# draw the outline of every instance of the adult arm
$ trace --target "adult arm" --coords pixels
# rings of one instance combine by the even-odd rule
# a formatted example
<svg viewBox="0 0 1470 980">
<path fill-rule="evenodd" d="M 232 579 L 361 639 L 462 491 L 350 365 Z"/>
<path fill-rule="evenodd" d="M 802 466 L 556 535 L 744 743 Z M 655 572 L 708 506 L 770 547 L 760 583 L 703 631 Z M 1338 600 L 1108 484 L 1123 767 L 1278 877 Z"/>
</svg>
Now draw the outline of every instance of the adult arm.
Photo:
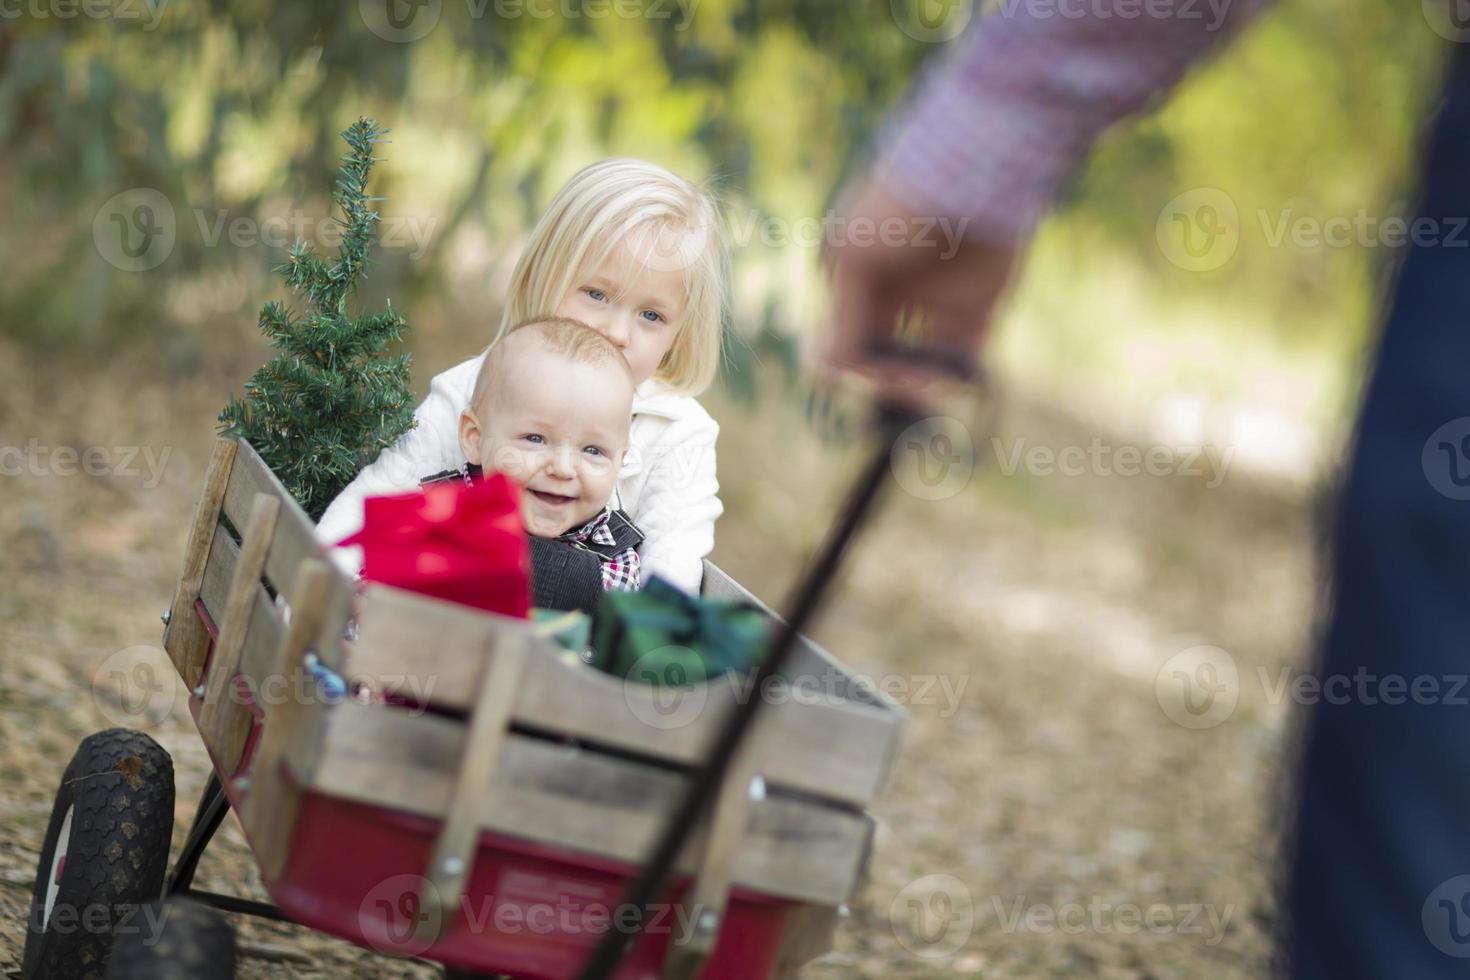
<svg viewBox="0 0 1470 980">
<path fill-rule="evenodd" d="M 1035 223 L 1107 127 L 1162 95 L 1220 40 L 1233 34 L 1264 5 L 1263 0 L 1241 0 L 1223 5 L 1176 0 L 1158 5 L 1143 2 L 1134 18 L 1088 3 L 1069 8 L 1024 3 L 1006 4 L 980 19 L 952 50 L 928 71 L 909 104 L 884 129 L 869 176 L 844 195 L 842 211 L 849 221 L 903 219 L 914 232 L 900 245 L 854 244 L 851 237 L 830 247 L 834 297 L 826 358 L 839 367 L 870 368 L 868 341 L 889 337 L 902 309 L 923 307 L 932 343 L 975 358 L 993 311 Z"/>
</svg>

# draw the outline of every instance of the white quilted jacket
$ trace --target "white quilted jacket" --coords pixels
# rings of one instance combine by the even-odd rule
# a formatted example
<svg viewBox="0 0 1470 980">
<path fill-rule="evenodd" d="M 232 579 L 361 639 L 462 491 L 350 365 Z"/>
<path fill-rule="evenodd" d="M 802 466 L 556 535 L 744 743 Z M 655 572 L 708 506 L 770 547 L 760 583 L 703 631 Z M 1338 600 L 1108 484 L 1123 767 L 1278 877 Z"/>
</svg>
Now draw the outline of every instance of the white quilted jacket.
<svg viewBox="0 0 1470 980">
<path fill-rule="evenodd" d="M 702 560 L 713 548 L 715 522 L 724 509 L 718 498 L 715 453 L 718 425 L 694 398 L 674 393 L 656 379 L 648 379 L 635 392 L 628 459 L 620 473 L 612 504 L 625 510 L 644 533 L 645 541 L 640 550 L 644 575 L 657 574 L 688 591 L 697 593 L 702 579 Z M 481 358 L 474 357 L 434 377 L 427 397 L 414 413 L 417 425 L 379 455 L 329 506 L 317 526 L 318 537 L 329 545 L 357 531 L 362 526 L 364 497 L 416 490 L 422 478 L 463 465 L 458 440 L 458 419 L 470 399 Z M 359 548 L 340 548 L 333 555 L 347 572 L 356 575 L 361 560 Z"/>
</svg>

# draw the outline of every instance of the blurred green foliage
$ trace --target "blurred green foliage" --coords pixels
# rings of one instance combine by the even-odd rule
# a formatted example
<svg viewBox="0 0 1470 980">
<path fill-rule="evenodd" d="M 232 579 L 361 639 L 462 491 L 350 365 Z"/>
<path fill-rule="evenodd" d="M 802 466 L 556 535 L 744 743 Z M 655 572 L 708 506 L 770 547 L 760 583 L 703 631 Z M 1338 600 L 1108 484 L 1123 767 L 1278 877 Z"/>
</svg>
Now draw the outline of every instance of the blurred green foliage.
<svg viewBox="0 0 1470 980">
<path fill-rule="evenodd" d="M 157 0 L 95 5 L 116 15 L 88 16 L 67 0 L 27 0 L 0 22 L 0 173 L 12 211 L 0 237 L 0 331 L 52 348 L 103 349 L 144 336 L 160 338 L 160 351 L 197 350 L 206 329 L 223 321 L 246 323 L 300 225 L 279 226 L 324 211 L 339 131 L 361 114 L 376 117 L 395 132 L 379 177 L 390 201 L 369 302 L 389 294 L 419 322 L 423 303 L 488 325 L 486 309 L 526 227 L 569 174 L 602 155 L 625 154 L 650 158 L 719 191 L 730 213 L 736 251 L 734 373 L 765 349 L 786 363 L 795 348 L 771 338 L 805 334 L 820 318 L 823 300 L 818 250 L 781 234 L 782 223 L 820 216 L 926 58 L 940 50 L 899 30 L 894 10 L 923 0 L 638 0 L 639 17 L 615 16 L 624 0 L 375 0 L 335 3 Z M 1188 330 L 1277 346 L 1305 346 L 1351 362 L 1368 330 L 1378 285 L 1396 250 L 1381 247 L 1303 248 L 1266 242 L 1257 210 L 1326 216 L 1409 211 L 1417 128 L 1435 89 L 1443 42 L 1413 10 L 1374 0 L 1287 0 L 1244 40 L 1187 82 L 1174 101 L 1133 128 L 1108 135 L 1037 244 L 1004 355 L 1020 363 L 1101 368 L 1146 321 L 1166 334 L 1178 303 L 1189 304 Z M 1180 192 L 1203 186 L 1225 189 L 1241 210 L 1241 248 L 1225 267 L 1205 273 L 1178 269 L 1162 258 L 1154 233 L 1161 207 Z M 172 203 L 177 239 L 165 261 L 148 271 L 119 270 L 93 238 L 99 208 L 122 190 L 153 187 Z"/>
</svg>

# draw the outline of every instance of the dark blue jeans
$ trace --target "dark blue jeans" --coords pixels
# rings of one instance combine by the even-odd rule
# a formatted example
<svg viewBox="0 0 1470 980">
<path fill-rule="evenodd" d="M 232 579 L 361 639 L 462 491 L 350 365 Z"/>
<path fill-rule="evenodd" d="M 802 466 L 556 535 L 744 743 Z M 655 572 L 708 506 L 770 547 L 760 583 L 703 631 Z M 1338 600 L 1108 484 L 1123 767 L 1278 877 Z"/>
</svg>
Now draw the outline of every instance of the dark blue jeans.
<svg viewBox="0 0 1470 980">
<path fill-rule="evenodd" d="M 1470 450 L 1470 186 L 1470 56 L 1455 56 L 1423 172 L 1419 215 L 1430 220 L 1404 258 L 1359 420 L 1353 459 L 1340 499 L 1335 538 L 1335 598 L 1318 670 L 1324 683 L 1340 678 L 1310 710 L 1305 735 L 1289 896 L 1292 976 L 1304 978 L 1413 978 L 1470 976 L 1470 737 Z"/>
</svg>

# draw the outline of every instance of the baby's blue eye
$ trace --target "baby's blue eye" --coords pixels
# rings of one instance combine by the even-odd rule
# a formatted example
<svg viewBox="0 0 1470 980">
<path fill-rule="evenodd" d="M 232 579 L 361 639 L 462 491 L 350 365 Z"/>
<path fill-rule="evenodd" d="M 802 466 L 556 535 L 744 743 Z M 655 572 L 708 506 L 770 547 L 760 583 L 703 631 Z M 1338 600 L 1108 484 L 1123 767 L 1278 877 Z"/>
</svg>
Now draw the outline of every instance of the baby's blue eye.
<svg viewBox="0 0 1470 980">
<path fill-rule="evenodd" d="M 544 442 L 544 437 L 538 434 L 530 433 L 521 437 L 527 441 L 539 444 Z"/>
<path fill-rule="evenodd" d="M 604 451 L 600 448 L 595 446 L 589 446 L 584 448 L 584 452 L 594 455 L 599 455 L 597 456 L 605 455 Z"/>
<path fill-rule="evenodd" d="M 606 299 L 606 295 L 602 290 L 595 288 L 588 288 L 586 291 L 590 298 L 596 301 L 602 301 Z"/>
</svg>

